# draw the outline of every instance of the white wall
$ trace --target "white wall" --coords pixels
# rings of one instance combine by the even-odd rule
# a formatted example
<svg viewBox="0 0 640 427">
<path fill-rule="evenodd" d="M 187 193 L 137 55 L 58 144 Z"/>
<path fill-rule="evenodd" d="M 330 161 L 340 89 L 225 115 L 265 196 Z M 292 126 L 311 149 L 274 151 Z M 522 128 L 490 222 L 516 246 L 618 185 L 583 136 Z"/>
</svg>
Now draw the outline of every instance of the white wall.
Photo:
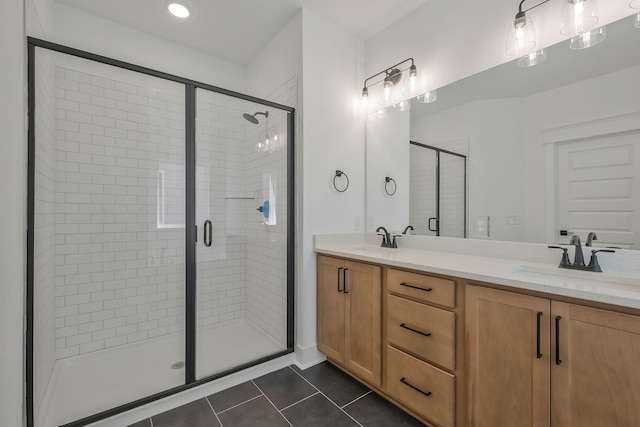
<svg viewBox="0 0 640 427">
<path fill-rule="evenodd" d="M 24 405 L 23 395 L 24 337 L 23 333 L 26 231 L 26 120 L 25 71 L 24 6 L 21 0 L 5 0 L 0 3 L 0 55 L 3 59 L 0 64 L 0 91 L 2 98 L 0 105 L 0 127 L 3 137 L 0 146 L 0 198 L 2 205 L 0 212 L 0 270 L 0 341 L 2 345 L 0 352 L 0 425 L 10 427 L 22 425 Z"/>
<path fill-rule="evenodd" d="M 301 234 L 299 238 L 298 262 L 297 315 L 297 352 L 300 364 L 307 364 L 316 354 L 316 259 L 313 249 L 313 235 L 317 233 L 362 231 L 364 210 L 364 117 L 354 113 L 353 104 L 354 89 L 362 84 L 364 77 L 362 70 L 363 62 L 363 43 L 332 23 L 307 10 L 303 10 L 303 130 L 302 145 L 297 148 L 302 151 L 302 160 L 298 162 L 298 168 L 303 172 L 302 182 L 298 182 L 298 206 L 301 210 Z M 332 181 L 336 169 L 346 172 L 350 179 L 350 187 L 345 193 L 339 193 L 333 188 Z"/>
<path fill-rule="evenodd" d="M 366 208 L 367 218 L 366 223 L 367 231 L 375 231 L 379 226 L 383 226 L 390 232 L 402 231 L 409 223 L 409 185 L 410 177 L 408 165 L 410 160 L 409 154 L 410 124 L 410 112 L 388 108 L 385 117 L 375 118 L 369 116 L 366 129 L 367 140 L 366 153 L 366 166 L 367 190 Z M 396 192 L 392 196 L 385 192 L 385 177 L 391 177 L 395 182 L 388 183 L 386 188 L 389 193 Z"/>
</svg>

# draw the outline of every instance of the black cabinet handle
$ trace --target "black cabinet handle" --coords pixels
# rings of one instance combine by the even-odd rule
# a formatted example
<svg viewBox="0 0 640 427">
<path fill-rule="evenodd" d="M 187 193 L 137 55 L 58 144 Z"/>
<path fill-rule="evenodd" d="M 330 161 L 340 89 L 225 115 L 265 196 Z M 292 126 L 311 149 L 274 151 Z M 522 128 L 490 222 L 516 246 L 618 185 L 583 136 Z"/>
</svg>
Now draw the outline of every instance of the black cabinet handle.
<svg viewBox="0 0 640 427">
<path fill-rule="evenodd" d="M 432 290 L 432 288 L 424 288 L 408 284 L 409 283 L 403 282 L 399 284 L 401 285 L 400 286 L 408 287 L 409 288 L 421 290 L 427 292 L 433 291 Z"/>
<path fill-rule="evenodd" d="M 212 224 L 210 220 L 206 220 L 204 223 L 204 245 L 209 248 L 212 244 Z"/>
<path fill-rule="evenodd" d="M 427 337 L 431 336 L 432 334 L 428 332 L 423 332 L 416 329 L 412 328 L 408 326 L 404 323 L 403 323 L 399 325 L 399 326 L 405 329 L 409 330 L 413 332 L 424 336 Z"/>
<path fill-rule="evenodd" d="M 347 290 L 346 283 L 347 279 L 346 277 L 347 271 L 350 269 L 345 268 L 343 271 L 343 285 L 344 293 L 347 294 L 350 292 L 348 291 Z"/>
<path fill-rule="evenodd" d="M 407 381 L 405 377 L 402 377 L 399 381 L 411 388 L 428 397 L 432 395 L 432 392 L 425 392 L 422 390 L 411 384 Z"/>
<path fill-rule="evenodd" d="M 559 365 L 563 362 L 560 358 L 560 324 L 561 316 L 556 316 L 555 322 L 556 330 L 556 362 L 555 360 L 556 365 Z"/>
<path fill-rule="evenodd" d="M 434 232 L 438 232 L 439 230 L 439 219 L 435 217 L 432 217 L 428 219 L 428 230 Z M 434 228 L 432 228 L 431 221 L 434 220 L 436 221 L 436 227 Z"/>
<path fill-rule="evenodd" d="M 537 336 L 537 340 L 536 349 L 537 357 L 539 360 L 542 356 L 541 349 L 541 318 L 543 314 L 542 312 L 538 312 L 537 315 L 537 330 L 536 334 Z"/>
<path fill-rule="evenodd" d="M 339 269 L 338 267 L 338 279 L 337 277 L 338 292 L 343 292 L 343 291 L 340 287 L 340 283 L 341 273 L 343 269 L 341 266 Z"/>
</svg>

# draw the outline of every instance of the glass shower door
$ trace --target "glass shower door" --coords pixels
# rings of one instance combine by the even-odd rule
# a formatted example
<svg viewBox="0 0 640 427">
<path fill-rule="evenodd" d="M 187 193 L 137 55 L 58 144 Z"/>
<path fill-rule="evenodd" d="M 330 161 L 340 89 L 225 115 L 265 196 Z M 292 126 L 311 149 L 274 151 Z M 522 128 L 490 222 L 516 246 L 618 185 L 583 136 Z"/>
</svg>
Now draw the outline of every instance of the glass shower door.
<svg viewBox="0 0 640 427">
<path fill-rule="evenodd" d="M 196 255 L 197 310 L 196 347 L 196 379 L 211 376 L 286 350 L 287 344 L 287 126 L 288 112 L 202 89 L 196 89 L 196 218 L 197 232 Z"/>
<path fill-rule="evenodd" d="M 185 239 L 185 87 L 181 84 L 56 52 L 35 48 L 35 143 L 30 148 L 34 155 L 34 238 L 33 393 L 32 400 L 35 425 L 63 425 L 184 384 L 185 376 L 180 362 L 184 360 Z"/>
<path fill-rule="evenodd" d="M 420 145 L 410 144 L 410 208 L 409 222 L 414 228 L 414 233 L 420 235 L 428 235 L 433 236 L 437 235 L 437 169 L 438 165 L 437 154 L 436 150 L 426 149 Z"/>
</svg>

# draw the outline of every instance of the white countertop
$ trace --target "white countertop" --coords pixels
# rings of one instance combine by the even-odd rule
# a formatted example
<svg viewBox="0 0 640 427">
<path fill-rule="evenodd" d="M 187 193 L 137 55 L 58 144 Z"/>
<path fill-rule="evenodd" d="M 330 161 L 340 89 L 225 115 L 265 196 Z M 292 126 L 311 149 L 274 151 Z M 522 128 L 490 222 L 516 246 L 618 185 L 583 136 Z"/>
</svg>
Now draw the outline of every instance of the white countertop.
<svg viewBox="0 0 640 427">
<path fill-rule="evenodd" d="M 640 309 L 640 273 L 612 272 L 598 273 L 557 268 L 557 264 L 526 262 L 521 260 L 456 253 L 417 248 L 382 248 L 377 245 L 369 244 L 363 239 L 348 239 L 341 241 L 333 236 L 329 239 L 320 239 L 316 236 L 315 252 L 374 263 L 485 282 L 516 288 Z"/>
</svg>

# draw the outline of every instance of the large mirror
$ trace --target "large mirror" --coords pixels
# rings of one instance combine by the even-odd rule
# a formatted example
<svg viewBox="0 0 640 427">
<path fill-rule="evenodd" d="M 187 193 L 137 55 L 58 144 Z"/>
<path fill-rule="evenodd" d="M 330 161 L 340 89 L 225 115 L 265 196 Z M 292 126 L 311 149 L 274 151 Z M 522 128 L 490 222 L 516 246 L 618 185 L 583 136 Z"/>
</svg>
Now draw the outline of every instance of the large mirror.
<svg viewBox="0 0 640 427">
<path fill-rule="evenodd" d="M 410 223 L 418 234 L 539 243 L 567 243 L 573 233 L 584 239 L 591 230 L 597 234 L 596 246 L 613 246 L 623 248 L 640 248 L 640 29 L 634 27 L 634 16 L 606 26 L 607 38 L 600 44 L 584 50 L 571 50 L 567 41 L 547 49 L 548 60 L 533 67 L 519 67 L 515 60 L 439 89 L 436 103 L 422 104 L 413 99 L 410 112 L 389 108 L 382 114 L 370 115 L 367 120 L 367 230 L 371 231 L 382 225 L 393 230 L 402 230 Z"/>
</svg>

